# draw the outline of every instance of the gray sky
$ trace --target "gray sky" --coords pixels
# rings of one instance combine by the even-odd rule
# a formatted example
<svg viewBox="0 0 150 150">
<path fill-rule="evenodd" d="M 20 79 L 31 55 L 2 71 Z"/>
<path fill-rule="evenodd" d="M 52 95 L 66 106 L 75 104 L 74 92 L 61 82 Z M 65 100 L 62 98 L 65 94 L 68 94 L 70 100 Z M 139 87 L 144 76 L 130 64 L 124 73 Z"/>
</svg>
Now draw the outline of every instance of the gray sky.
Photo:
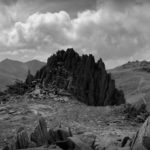
<svg viewBox="0 0 150 150">
<path fill-rule="evenodd" d="M 23 61 L 27 61 L 33 59 L 38 59 L 44 61 L 46 61 L 48 57 L 59 49 L 65 49 L 69 47 L 72 47 L 81 54 L 84 53 L 92 53 L 97 59 L 101 57 L 105 62 L 108 69 L 126 62 L 138 59 L 139 60 L 144 60 L 142 59 L 150 60 L 150 4 L 149 0 L 81 0 L 77 1 L 73 0 L 0 0 L 0 60 L 7 58 L 20 60 Z"/>
</svg>

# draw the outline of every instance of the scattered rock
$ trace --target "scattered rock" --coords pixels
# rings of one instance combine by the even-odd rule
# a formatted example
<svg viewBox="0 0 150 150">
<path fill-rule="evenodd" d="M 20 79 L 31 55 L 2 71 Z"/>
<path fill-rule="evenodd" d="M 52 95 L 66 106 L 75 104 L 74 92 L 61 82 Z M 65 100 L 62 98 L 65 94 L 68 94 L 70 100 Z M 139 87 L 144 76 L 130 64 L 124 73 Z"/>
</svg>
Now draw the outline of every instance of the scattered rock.
<svg viewBox="0 0 150 150">
<path fill-rule="evenodd" d="M 31 142 L 26 131 L 23 127 L 19 128 L 18 132 L 17 130 L 17 135 L 9 145 L 8 144 L 2 149 L 5 150 L 15 150 L 19 149 L 36 150 L 88 150 L 148 150 L 150 147 L 150 117 L 147 119 L 141 128 L 137 133 L 134 139 L 132 140 L 128 137 L 124 137 L 122 141 L 119 137 L 118 139 L 114 139 L 114 137 L 109 136 L 111 137 L 104 136 L 104 138 L 98 138 L 92 134 L 87 133 L 86 135 L 84 132 L 84 136 L 78 135 L 72 135 L 72 134 L 71 130 L 64 130 L 61 128 L 54 130 L 50 129 L 47 133 L 47 126 L 46 122 L 43 117 L 41 117 L 38 125 L 35 129 L 33 133 L 32 132 L 30 136 L 31 138 Z M 86 138 L 82 138 L 87 135 L 88 137 Z"/>
<path fill-rule="evenodd" d="M 130 119 L 135 121 L 139 123 L 144 123 L 144 122 L 150 114 L 149 113 L 146 109 L 146 105 L 145 104 L 137 105 L 129 104 L 125 104 L 123 109 L 122 110 L 124 114 L 125 112 L 126 118 L 126 119 Z"/>
</svg>

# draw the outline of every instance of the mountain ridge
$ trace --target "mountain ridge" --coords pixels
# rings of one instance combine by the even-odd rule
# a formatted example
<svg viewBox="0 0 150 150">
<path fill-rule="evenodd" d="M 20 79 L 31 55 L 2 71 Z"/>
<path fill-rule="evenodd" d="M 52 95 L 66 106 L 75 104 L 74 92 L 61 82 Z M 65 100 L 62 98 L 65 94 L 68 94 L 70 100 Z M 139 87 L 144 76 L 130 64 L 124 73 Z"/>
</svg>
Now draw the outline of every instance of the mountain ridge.
<svg viewBox="0 0 150 150">
<path fill-rule="evenodd" d="M 19 80 L 23 80 L 23 82 L 26 78 L 28 71 L 29 69 L 31 73 L 32 74 L 34 75 L 38 69 L 39 70 L 43 65 L 44 67 L 45 63 L 37 60 L 33 60 L 25 62 L 23 62 L 16 60 L 12 60 L 7 58 L 5 59 L 4 60 L 0 62 L 0 90 L 4 90 L 8 84 L 12 84 L 16 79 Z"/>
<path fill-rule="evenodd" d="M 150 62 L 148 61 L 142 60 L 144 61 L 140 61 L 136 60 L 138 61 L 129 62 L 110 70 L 108 71 L 112 74 L 112 78 L 116 81 L 116 87 L 124 91 L 125 97 L 127 102 L 130 103 L 138 104 L 142 103 L 146 103 L 148 109 L 150 109 L 150 100 L 149 102 L 150 94 L 149 90 L 150 88 Z"/>
</svg>

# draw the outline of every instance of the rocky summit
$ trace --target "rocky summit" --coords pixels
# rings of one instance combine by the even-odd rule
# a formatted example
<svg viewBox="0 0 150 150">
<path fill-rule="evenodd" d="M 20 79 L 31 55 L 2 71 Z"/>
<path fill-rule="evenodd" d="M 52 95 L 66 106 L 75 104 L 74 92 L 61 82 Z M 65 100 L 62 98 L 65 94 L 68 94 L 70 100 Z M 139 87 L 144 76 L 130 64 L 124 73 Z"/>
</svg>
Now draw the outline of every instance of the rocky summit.
<svg viewBox="0 0 150 150">
<path fill-rule="evenodd" d="M 65 89 L 78 98 L 78 100 L 88 105 L 97 106 L 115 105 L 119 105 L 125 103 L 124 93 L 120 90 L 116 89 L 115 85 L 115 81 L 112 79 L 110 74 L 106 72 L 105 66 L 102 60 L 103 59 L 100 59 L 96 62 L 93 56 L 94 55 L 83 55 L 81 56 L 76 52 L 72 49 L 67 49 L 66 51 L 62 50 L 53 55 L 49 58 L 48 59 L 47 63 L 42 69 L 37 72 L 34 78 L 34 79 L 40 81 L 45 87 L 52 85 L 57 88 L 61 89 Z"/>
</svg>

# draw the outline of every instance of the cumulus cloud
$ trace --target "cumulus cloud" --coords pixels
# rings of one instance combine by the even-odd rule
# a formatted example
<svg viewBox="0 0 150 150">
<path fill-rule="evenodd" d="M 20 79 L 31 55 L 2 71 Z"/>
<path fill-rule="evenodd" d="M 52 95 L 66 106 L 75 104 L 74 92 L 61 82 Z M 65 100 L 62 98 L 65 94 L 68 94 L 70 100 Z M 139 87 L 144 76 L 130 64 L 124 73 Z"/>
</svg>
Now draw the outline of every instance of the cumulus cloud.
<svg viewBox="0 0 150 150">
<path fill-rule="evenodd" d="M 95 55 L 97 59 L 101 57 L 106 61 L 109 67 L 113 67 L 110 65 L 115 65 L 130 59 L 139 58 L 140 54 L 148 51 L 150 47 L 149 40 L 150 42 L 150 32 L 149 28 L 150 24 L 150 16 L 149 12 L 150 6 L 145 3 L 141 4 L 139 0 L 123 0 L 106 0 L 104 6 L 104 2 L 99 8 L 95 10 L 89 10 L 78 13 L 77 18 L 71 18 L 69 13 L 65 11 L 61 11 L 56 13 L 49 13 L 51 12 L 44 13 L 38 12 L 31 15 L 24 21 L 19 21 L 15 22 L 13 26 L 9 29 L 3 30 L 0 35 L 0 44 L 3 50 L 2 51 L 8 50 L 10 55 L 18 55 L 22 54 L 26 58 L 30 58 L 31 54 L 36 58 L 41 58 L 42 60 L 47 57 L 55 51 L 59 49 L 65 49 L 69 47 L 73 47 L 80 53 L 91 53 Z M 132 6 L 128 11 L 119 11 L 122 9 L 128 8 Z M 115 8 L 121 8 L 120 10 Z M 145 55 L 142 56 L 144 59 Z"/>
</svg>

